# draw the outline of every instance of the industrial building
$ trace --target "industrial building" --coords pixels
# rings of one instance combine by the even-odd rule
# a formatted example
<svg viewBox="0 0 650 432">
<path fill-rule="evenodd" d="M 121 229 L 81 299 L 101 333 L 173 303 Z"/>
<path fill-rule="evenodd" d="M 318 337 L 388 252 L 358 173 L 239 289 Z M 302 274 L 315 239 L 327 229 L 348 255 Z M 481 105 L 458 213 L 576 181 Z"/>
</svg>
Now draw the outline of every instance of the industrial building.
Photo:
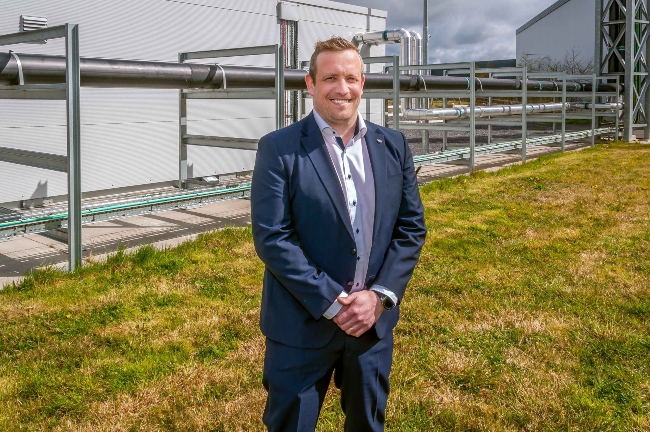
<svg viewBox="0 0 650 432">
<path fill-rule="evenodd" d="M 0 35 L 31 29 L 74 23 L 79 25 L 81 57 L 177 62 L 181 52 L 283 44 L 298 53 L 294 62 L 308 60 L 315 41 L 337 35 L 350 39 L 358 32 L 385 30 L 386 12 L 327 0 L 186 0 L 182 1 L 160 0 L 90 0 L 81 2 L 74 0 L 0 0 Z M 175 89 L 101 88 L 84 87 L 81 91 L 82 189 L 85 196 L 168 185 L 178 180 L 179 91 Z M 0 146 L 61 155 L 66 155 L 66 120 L 65 101 L 0 99 L 0 127 L 4 141 Z M 257 139 L 276 127 L 274 105 L 272 100 L 197 100 L 188 103 L 188 130 L 192 134 Z M 0 161 L 0 202 L 12 207 L 45 197 L 67 199 L 66 173 Z M 225 148 L 210 148 L 194 146 L 188 149 L 187 173 L 189 177 L 195 177 L 252 170 L 256 151 Z M 28 54 L 65 55 L 63 40 L 58 39 L 39 44 L 23 44 L 5 48 Z M 201 62 L 250 66 L 274 66 L 272 54 L 207 60 Z M 384 47 L 375 47 L 372 55 L 383 55 Z M 295 24 L 287 31 L 288 20 Z"/>
<path fill-rule="evenodd" d="M 533 62 L 537 59 L 547 57 L 556 62 L 562 62 L 567 54 L 573 51 L 579 54 L 580 61 L 584 64 L 593 62 L 595 46 L 596 22 L 596 6 L 593 0 L 558 0 L 558 1 L 518 28 L 516 32 L 516 59 L 521 60 L 523 55 L 527 54 Z"/>
</svg>

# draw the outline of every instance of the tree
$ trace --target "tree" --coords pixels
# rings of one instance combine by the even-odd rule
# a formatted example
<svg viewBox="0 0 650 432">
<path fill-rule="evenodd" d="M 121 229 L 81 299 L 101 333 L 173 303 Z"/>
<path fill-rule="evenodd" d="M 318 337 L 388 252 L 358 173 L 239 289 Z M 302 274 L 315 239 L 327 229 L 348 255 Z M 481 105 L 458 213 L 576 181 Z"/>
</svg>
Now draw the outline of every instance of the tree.
<svg viewBox="0 0 650 432">
<path fill-rule="evenodd" d="M 536 56 L 527 52 L 522 53 L 517 63 L 518 67 L 525 67 L 530 72 L 564 72 L 571 75 L 590 74 L 594 72 L 594 64 L 593 59 L 586 61 L 583 58 L 579 49 L 573 47 L 566 52 L 563 60 L 554 59 L 547 55 L 543 57 Z"/>
</svg>

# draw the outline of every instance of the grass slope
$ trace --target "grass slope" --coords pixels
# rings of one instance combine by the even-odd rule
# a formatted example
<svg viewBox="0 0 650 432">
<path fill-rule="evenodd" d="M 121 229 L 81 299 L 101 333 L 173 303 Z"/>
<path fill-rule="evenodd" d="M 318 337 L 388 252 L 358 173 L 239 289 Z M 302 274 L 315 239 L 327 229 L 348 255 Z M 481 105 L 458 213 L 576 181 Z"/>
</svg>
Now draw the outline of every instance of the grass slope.
<svg viewBox="0 0 650 432">
<path fill-rule="evenodd" d="M 650 430 L 650 145 L 618 144 L 567 154 L 551 156 L 495 173 L 439 180 L 421 188 L 430 233 L 402 308 L 402 319 L 398 325 L 387 430 L 397 431 L 430 431 L 586 430 L 619 431 Z M 49 270 L 35 272 L 23 283 L 0 292 L 0 430 L 260 430 L 265 395 L 260 382 L 264 342 L 258 329 L 262 267 L 253 250 L 250 230 L 230 229 L 204 235 L 173 250 L 157 251 L 148 246 L 131 255 L 120 251 L 104 263 L 91 263 L 72 275 Z M 342 415 L 333 388 L 325 402 L 319 431 L 342 430 Z"/>
</svg>

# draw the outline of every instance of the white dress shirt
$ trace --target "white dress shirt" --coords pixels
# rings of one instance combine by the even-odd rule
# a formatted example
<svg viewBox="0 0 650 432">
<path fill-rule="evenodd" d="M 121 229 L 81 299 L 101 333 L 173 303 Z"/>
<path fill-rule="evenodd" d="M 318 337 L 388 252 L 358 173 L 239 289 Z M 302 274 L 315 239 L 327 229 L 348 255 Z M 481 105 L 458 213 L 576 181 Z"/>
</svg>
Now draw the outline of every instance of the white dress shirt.
<svg viewBox="0 0 650 432">
<path fill-rule="evenodd" d="M 374 224 L 375 206 L 375 194 L 374 179 L 365 138 L 366 126 L 361 114 L 359 113 L 354 135 L 347 144 L 343 143 L 340 135 L 330 127 L 314 109 L 313 114 L 322 134 L 344 195 L 351 224 L 355 238 L 357 253 L 357 261 L 354 279 L 349 291 L 351 293 L 365 289 L 365 281 L 368 269 L 370 252 L 372 247 L 372 236 Z M 342 306 L 338 301 L 334 302 L 323 315 L 326 319 L 332 319 L 339 311 Z M 383 287 L 377 286 L 377 291 L 385 294 L 390 292 Z M 343 291 L 339 297 L 346 297 L 349 292 Z"/>
</svg>

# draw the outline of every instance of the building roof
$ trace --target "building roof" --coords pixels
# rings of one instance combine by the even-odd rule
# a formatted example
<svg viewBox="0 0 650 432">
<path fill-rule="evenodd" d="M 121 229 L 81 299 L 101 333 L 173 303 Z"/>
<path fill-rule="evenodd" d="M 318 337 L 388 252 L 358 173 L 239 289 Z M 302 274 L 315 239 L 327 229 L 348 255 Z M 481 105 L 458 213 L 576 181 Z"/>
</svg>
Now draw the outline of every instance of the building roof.
<svg viewBox="0 0 650 432">
<path fill-rule="evenodd" d="M 571 0 L 558 0 L 558 1 L 543 11 L 539 14 L 517 29 L 516 34 L 519 34 L 528 28 L 562 6 Z"/>
</svg>

